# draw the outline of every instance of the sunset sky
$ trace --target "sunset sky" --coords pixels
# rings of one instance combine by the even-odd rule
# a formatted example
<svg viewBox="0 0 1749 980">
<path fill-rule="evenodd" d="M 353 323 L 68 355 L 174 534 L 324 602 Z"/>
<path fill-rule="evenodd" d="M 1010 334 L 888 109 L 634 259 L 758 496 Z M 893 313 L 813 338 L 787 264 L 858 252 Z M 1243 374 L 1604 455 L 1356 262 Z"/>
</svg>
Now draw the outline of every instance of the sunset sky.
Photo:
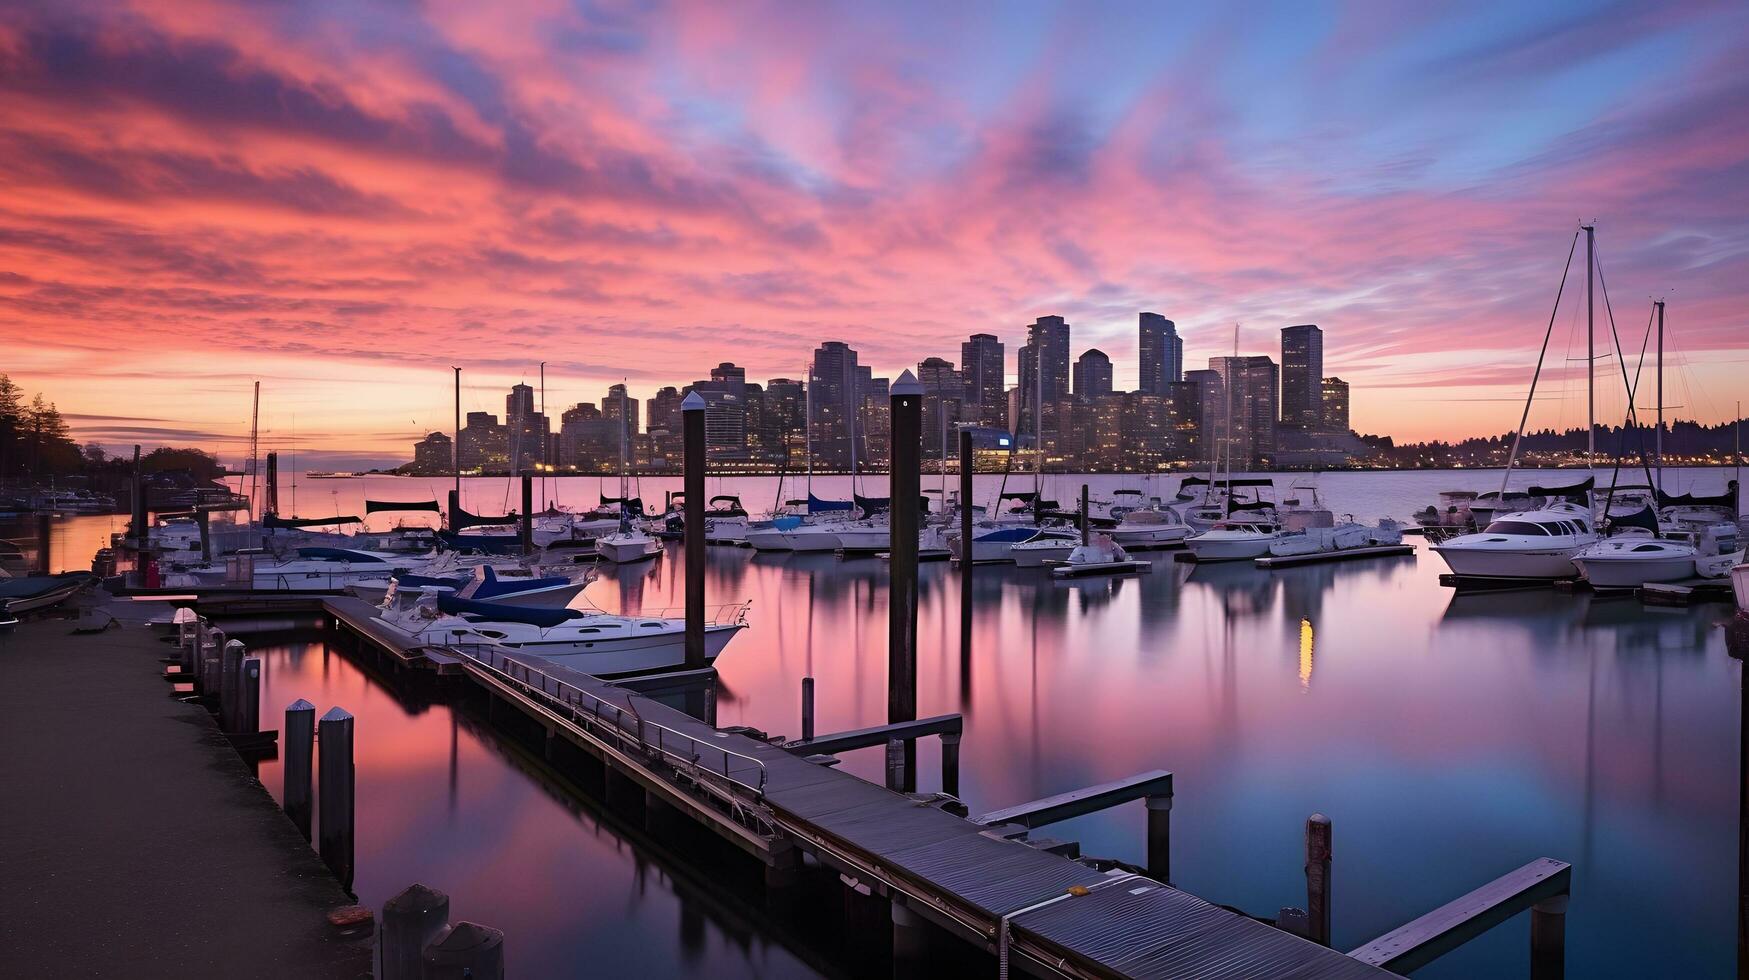
<svg viewBox="0 0 1749 980">
<path fill-rule="evenodd" d="M 1313 321 L 1326 328 L 1326 371 L 1352 382 L 1355 428 L 1413 439 L 1501 432 L 1514 426 L 1576 223 L 1594 218 L 1615 317 L 1636 357 L 1653 294 L 1669 297 L 1675 414 L 1717 423 L 1749 389 L 1749 3 L 1648 4 L 1062 4 L 398 2 L 26 1 L 5 4 L 0 36 L 0 372 L 56 401 L 85 440 L 199 445 L 233 455 L 249 430 L 249 385 L 262 382 L 265 442 L 339 465 L 405 459 L 417 434 L 451 427 L 451 364 L 465 368 L 464 410 L 503 411 L 503 389 L 546 366 L 551 414 L 624 378 L 640 398 L 733 359 L 754 379 L 799 375 L 819 340 L 845 339 L 887 376 L 984 331 L 1008 341 L 1010 373 L 1026 322 L 1056 312 L 1074 325 L 1074 352 L 1096 345 L 1114 358 L 1118 387 L 1134 387 L 1136 311 L 1152 309 L 1178 321 L 1190 367 L 1228 350 L 1238 322 L 1242 352 L 1279 355 L 1279 327 Z M 1573 303 L 1558 318 L 1549 362 L 1557 368 L 1532 423 L 1582 424 L 1583 311 Z M 1620 421 L 1619 366 L 1600 363 L 1600 415 Z"/>
</svg>

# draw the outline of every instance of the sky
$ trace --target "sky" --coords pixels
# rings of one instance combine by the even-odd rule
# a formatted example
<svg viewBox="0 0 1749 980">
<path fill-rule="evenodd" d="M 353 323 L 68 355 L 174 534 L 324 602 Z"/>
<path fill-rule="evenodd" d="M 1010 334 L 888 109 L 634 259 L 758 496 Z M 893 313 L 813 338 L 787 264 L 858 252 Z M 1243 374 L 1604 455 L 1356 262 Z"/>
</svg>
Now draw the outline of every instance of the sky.
<svg viewBox="0 0 1749 980">
<path fill-rule="evenodd" d="M 55 401 L 83 440 L 201 445 L 234 456 L 249 437 L 252 384 L 260 382 L 262 443 L 320 460 L 403 460 L 420 433 L 452 426 L 452 365 L 464 368 L 463 410 L 502 411 L 504 389 L 545 369 L 550 414 L 624 379 L 637 397 L 704 377 L 721 360 L 745 365 L 751 380 L 800 375 L 820 340 L 847 340 L 888 377 L 981 331 L 1006 340 L 1011 374 L 1027 322 L 1046 313 L 1069 318 L 1075 353 L 1095 345 L 1112 357 L 1119 388 L 1136 385 L 1136 312 L 1154 310 L 1177 321 L 1190 368 L 1233 349 L 1279 358 L 1279 328 L 1312 321 L 1325 328 L 1325 372 L 1351 382 L 1354 428 L 1413 440 L 1508 432 L 1516 423 L 1577 224 L 1595 221 L 1603 283 L 1634 372 L 1653 296 L 1667 297 L 1672 414 L 1720 422 L 1749 389 L 1749 4 L 1727 2 L 1486 4 L 596 3 L 549 0 L 329 2 L 190 0 L 0 0 L 0 373 Z M 1570 287 L 1556 320 L 1532 426 L 1583 424 L 1584 292 Z M 1598 361 L 1599 417 L 1617 422 L 1627 406 L 1617 360 Z M 1600 350 L 1613 349 L 1599 288 Z"/>
</svg>

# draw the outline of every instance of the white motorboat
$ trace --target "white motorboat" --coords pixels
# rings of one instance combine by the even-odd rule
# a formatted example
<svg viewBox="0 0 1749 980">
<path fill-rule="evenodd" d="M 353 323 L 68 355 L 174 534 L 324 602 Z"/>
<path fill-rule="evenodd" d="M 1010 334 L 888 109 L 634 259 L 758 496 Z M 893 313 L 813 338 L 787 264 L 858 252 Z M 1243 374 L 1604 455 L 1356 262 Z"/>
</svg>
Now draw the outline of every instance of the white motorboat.
<svg viewBox="0 0 1749 980">
<path fill-rule="evenodd" d="M 1316 486 L 1306 483 L 1295 483 L 1289 490 L 1303 490 L 1309 492 L 1309 501 L 1296 497 L 1285 499 L 1276 511 L 1278 522 L 1284 532 L 1295 532 L 1311 529 L 1330 529 L 1336 526 L 1334 514 L 1320 500 Z"/>
<path fill-rule="evenodd" d="M 1732 567 L 1731 575 L 1738 608 L 1741 613 L 1749 613 L 1749 563 L 1740 563 Z"/>
<path fill-rule="evenodd" d="M 252 587 L 257 590 L 286 591 L 312 590 L 317 591 L 341 591 L 356 582 L 372 579 L 381 579 L 408 572 L 424 562 L 409 556 L 362 550 L 322 547 L 297 548 L 297 558 L 274 562 L 253 562 Z"/>
<path fill-rule="evenodd" d="M 708 544 L 738 545 L 746 542 L 750 527 L 750 523 L 746 514 L 735 516 L 712 516 L 707 513 L 705 524 L 705 539 Z"/>
<path fill-rule="evenodd" d="M 1008 554 L 1017 567 L 1044 567 L 1053 563 L 1068 560 L 1073 552 L 1079 545 L 1079 535 L 1073 532 L 1057 529 L 1038 529 L 1032 538 L 1010 545 Z"/>
<path fill-rule="evenodd" d="M 844 553 L 871 553 L 889 550 L 891 542 L 891 527 L 886 515 L 877 518 L 843 523 L 835 527 L 833 532 L 838 544 L 837 550 Z"/>
<path fill-rule="evenodd" d="M 1217 523 L 1208 530 L 1185 539 L 1186 546 L 1199 562 L 1233 561 L 1255 559 L 1269 554 L 1271 545 L 1279 529 L 1274 523 L 1241 518 L 1231 518 Z"/>
<path fill-rule="evenodd" d="M 1107 534 L 1092 534 L 1086 543 L 1078 544 L 1064 561 L 1052 563 L 1052 577 L 1062 578 L 1150 571 L 1152 566 L 1149 561 L 1132 559 L 1128 553 Z"/>
<path fill-rule="evenodd" d="M 1275 557 L 1283 557 L 1330 553 L 1370 547 L 1384 542 L 1378 540 L 1377 529 L 1349 521 L 1335 526 L 1302 528 L 1297 530 L 1284 530 L 1274 536 L 1267 549 L 1268 554 Z M 1396 534 L 1397 543 L 1401 538 L 1400 529 Z"/>
<path fill-rule="evenodd" d="M 762 551 L 836 551 L 839 546 L 836 532 L 841 522 L 813 523 L 793 515 L 773 519 L 768 527 L 750 528 L 745 539 L 752 548 Z"/>
<path fill-rule="evenodd" d="M 380 608 L 382 622 L 423 643 L 457 648 L 466 653 L 471 647 L 488 646 L 507 652 L 527 652 L 594 675 L 614 675 L 679 667 L 685 664 L 685 619 L 614 615 L 595 609 L 530 609 L 475 602 L 427 591 L 414 594 L 392 590 Z M 704 632 L 706 661 L 714 661 L 738 632 L 746 627 L 747 603 L 720 608 L 708 614 Z"/>
<path fill-rule="evenodd" d="M 1572 560 L 1576 553 L 1600 540 L 1592 523 L 1590 508 L 1562 501 L 1544 509 L 1506 514 L 1490 522 L 1482 532 L 1457 536 L 1432 546 L 1456 575 L 1464 577 L 1508 580 L 1547 581 L 1576 577 L 1577 571 Z"/>
<path fill-rule="evenodd" d="M 1042 529 L 1036 524 L 1006 524 L 986 522 L 974 525 L 970 553 L 971 560 L 978 563 L 1005 562 L 1015 560 L 1011 550 L 1020 543 L 1031 541 L 1040 535 Z M 957 531 L 950 531 L 947 536 L 947 545 L 954 559 L 963 561 L 968 557 L 965 545 Z"/>
<path fill-rule="evenodd" d="M 1182 543 L 1193 531 L 1172 508 L 1159 506 L 1157 500 L 1153 505 L 1126 511 L 1108 534 L 1117 545 L 1128 547 L 1165 547 Z"/>
<path fill-rule="evenodd" d="M 588 569 L 560 574 L 544 574 L 542 569 L 513 564 L 483 564 L 448 575 L 442 575 L 443 569 L 422 569 L 419 574 L 408 574 L 382 579 L 369 579 L 352 583 L 345 591 L 374 605 L 383 601 L 392 586 L 407 590 L 431 589 L 468 599 L 529 608 L 565 608 L 590 582 L 591 573 Z"/>
<path fill-rule="evenodd" d="M 96 579 L 88 572 L 68 572 L 59 574 L 7 577 L 0 581 L 0 614 L 13 614 L 50 607 L 64 601 Z"/>
<path fill-rule="evenodd" d="M 1531 510 L 1540 506 L 1545 502 L 1538 497 L 1522 491 L 1488 491 L 1474 495 L 1466 508 L 1471 521 L 1479 528 L 1485 528 L 1492 520 L 1494 515 Z"/>
<path fill-rule="evenodd" d="M 1742 560 L 1743 552 L 1738 546 L 1736 526 L 1729 524 L 1719 524 L 1707 529 L 1695 540 L 1653 536 L 1643 531 L 1615 535 L 1578 551 L 1571 560 L 1588 583 L 1596 590 L 1636 589 L 1651 582 L 1673 582 L 1698 577 L 1721 577 L 1732 564 Z"/>
<path fill-rule="evenodd" d="M 627 526 L 616 532 L 598 538 L 596 542 L 597 554 L 604 560 L 619 563 L 630 563 L 652 558 L 661 552 L 661 543 L 646 532 Z"/>
</svg>

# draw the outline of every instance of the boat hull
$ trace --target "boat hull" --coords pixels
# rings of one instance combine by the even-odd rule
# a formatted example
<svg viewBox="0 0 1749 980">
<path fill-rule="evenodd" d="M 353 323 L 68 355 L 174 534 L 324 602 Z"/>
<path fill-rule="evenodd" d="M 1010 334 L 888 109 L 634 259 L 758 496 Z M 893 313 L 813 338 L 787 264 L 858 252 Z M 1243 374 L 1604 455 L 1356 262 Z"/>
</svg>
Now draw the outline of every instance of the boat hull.
<svg viewBox="0 0 1749 980">
<path fill-rule="evenodd" d="M 807 531 L 801 529 L 783 530 L 769 528 L 750 531 L 746 538 L 748 544 L 759 551 L 793 551 L 806 552 L 835 551 L 840 547 L 837 534 L 817 530 Z"/>
<path fill-rule="evenodd" d="M 1603 557 L 1587 557 L 1580 555 L 1572 558 L 1572 563 L 1594 589 L 1605 590 L 1635 589 L 1647 583 L 1681 581 L 1695 576 L 1695 562 L 1693 557 L 1669 556 L 1643 559 Z"/>
<path fill-rule="evenodd" d="M 1121 525 L 1108 533 L 1115 543 L 1127 548 L 1136 547 L 1159 547 L 1178 544 L 1186 540 L 1190 534 L 1190 528 L 1186 526 L 1168 526 L 1140 529 L 1126 529 Z"/>
<path fill-rule="evenodd" d="M 1194 536 L 1185 540 L 1186 546 L 1199 562 L 1232 561 L 1255 559 L 1270 554 L 1271 537 L 1241 538 L 1212 538 L 1205 536 Z"/>
<path fill-rule="evenodd" d="M 685 639 L 683 631 L 652 636 L 590 641 L 527 642 L 501 645 L 507 651 L 530 653 L 553 661 L 564 666 L 598 676 L 609 676 L 685 667 Z M 738 632 L 747 627 L 739 624 L 725 624 L 705 627 L 705 660 L 713 663 Z M 478 637 L 470 637 L 468 642 L 476 642 Z"/>
<path fill-rule="evenodd" d="M 1459 577 L 1535 581 L 1550 581 L 1573 578 L 1579 573 L 1571 558 L 1579 547 L 1530 550 L 1483 549 L 1453 547 L 1449 543 L 1432 547 L 1446 562 L 1451 571 Z"/>
<path fill-rule="evenodd" d="M 1026 568 L 1045 567 L 1053 563 L 1067 561 L 1076 546 L 1074 541 L 1065 541 L 1058 545 L 1047 547 L 1032 548 L 1017 546 L 1010 546 L 1009 554 L 1016 566 Z"/>
<path fill-rule="evenodd" d="M 660 551 L 660 544 L 652 539 L 618 542 L 607 539 L 599 539 L 597 543 L 597 553 L 602 559 L 617 563 L 629 563 L 654 558 Z"/>
</svg>

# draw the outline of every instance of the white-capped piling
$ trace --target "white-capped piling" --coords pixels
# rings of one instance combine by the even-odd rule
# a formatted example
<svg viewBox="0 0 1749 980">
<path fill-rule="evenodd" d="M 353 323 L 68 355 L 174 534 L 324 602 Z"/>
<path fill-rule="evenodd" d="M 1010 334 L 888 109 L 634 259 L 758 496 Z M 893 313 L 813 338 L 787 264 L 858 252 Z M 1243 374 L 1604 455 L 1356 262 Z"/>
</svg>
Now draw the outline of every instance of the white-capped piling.
<svg viewBox="0 0 1749 980">
<path fill-rule="evenodd" d="M 283 808 L 307 841 L 311 838 L 311 819 L 312 813 L 311 786 L 315 727 L 315 706 L 310 702 L 300 698 L 286 708 L 284 725 Z"/>
<path fill-rule="evenodd" d="M 349 712 L 337 706 L 330 709 L 320 720 L 318 737 L 320 754 L 319 797 L 319 854 L 348 891 L 352 886 L 354 867 L 354 760 L 353 756 L 354 718 Z"/>
</svg>

